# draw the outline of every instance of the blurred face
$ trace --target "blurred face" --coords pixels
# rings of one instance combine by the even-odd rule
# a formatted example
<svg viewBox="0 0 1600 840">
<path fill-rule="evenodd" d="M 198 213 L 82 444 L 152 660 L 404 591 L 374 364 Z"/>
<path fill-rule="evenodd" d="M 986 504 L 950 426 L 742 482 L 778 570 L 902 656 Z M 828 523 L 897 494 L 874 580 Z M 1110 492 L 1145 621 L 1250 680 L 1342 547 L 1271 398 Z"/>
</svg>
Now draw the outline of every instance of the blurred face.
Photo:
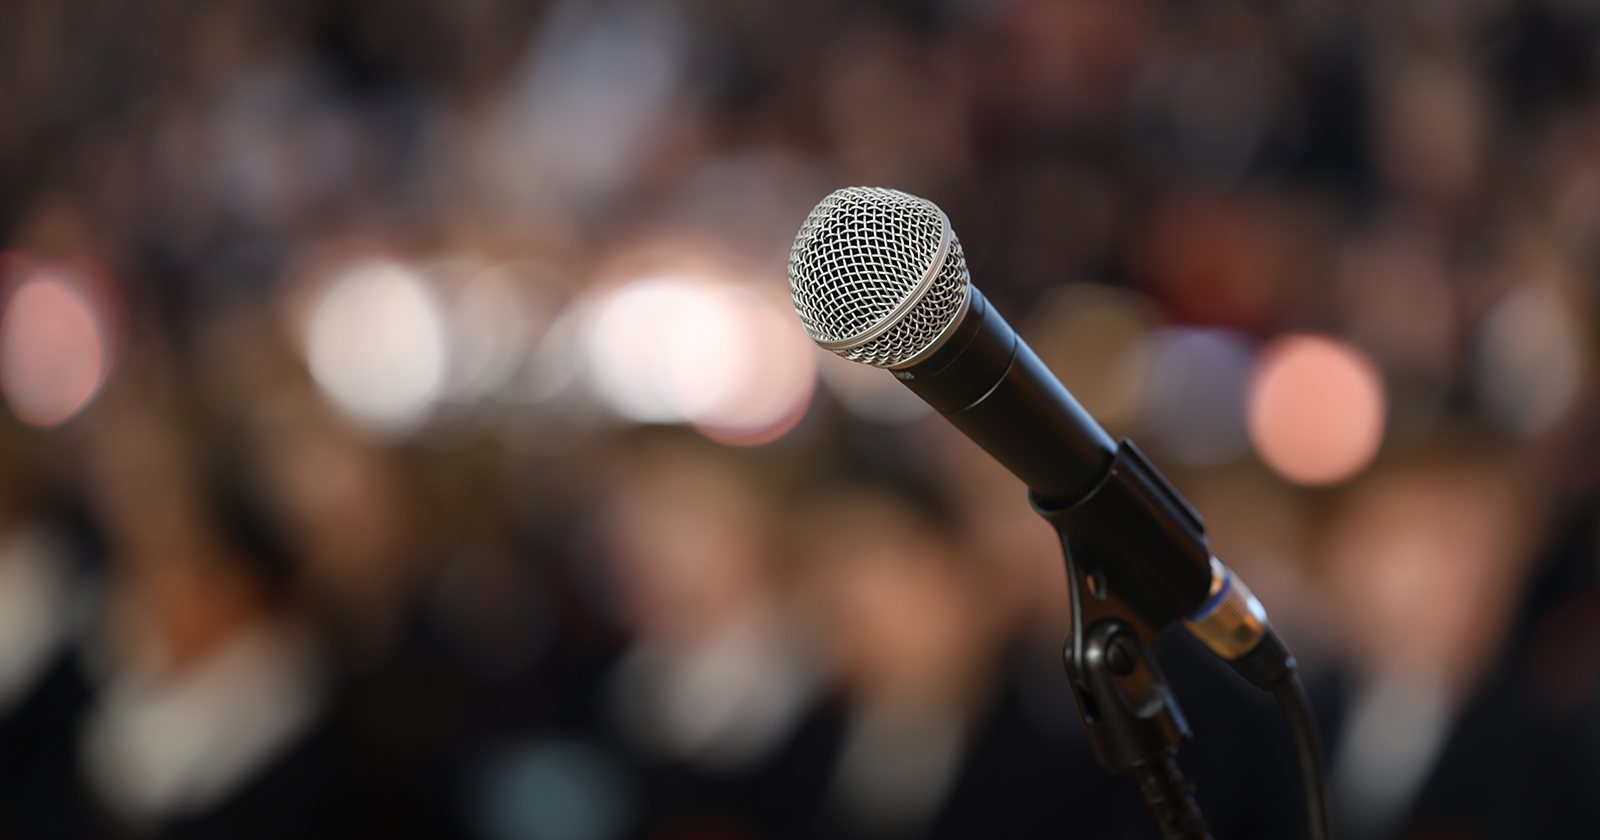
<svg viewBox="0 0 1600 840">
<path fill-rule="evenodd" d="M 1144 3 L 1109 0 L 1024 0 L 1005 5 L 1001 23 L 1006 47 L 1006 59 L 1002 64 L 1005 96 L 1016 99 L 1027 117 L 1040 126 L 1050 127 L 1065 124 L 1108 131 L 1114 124 L 1137 71 L 1141 52 L 1150 34 Z"/>
<path fill-rule="evenodd" d="M 314 599 L 363 656 L 381 656 L 394 641 L 402 615 L 420 584 L 419 551 L 413 543 L 416 535 L 402 505 L 404 476 L 387 460 L 387 454 L 335 429 L 299 417 L 269 431 L 260 450 L 267 491 L 303 566 L 302 574 Z"/>
<path fill-rule="evenodd" d="M 205 656 L 212 648 L 262 616 L 268 608 L 267 591 L 261 580 L 249 570 L 244 560 L 226 557 L 219 546 L 193 530 L 167 546 L 171 551 L 159 562 L 142 563 L 124 572 L 114 584 L 112 636 L 122 649 L 118 652 L 132 660 L 174 672 Z"/>
<path fill-rule="evenodd" d="M 951 431 L 945 438 L 948 472 L 945 479 L 963 508 L 963 542 L 981 568 L 986 588 L 991 592 L 1004 621 L 1013 622 L 1019 632 L 1040 632 L 1053 646 L 1066 636 L 1070 622 L 1070 600 L 1061 546 L 1053 528 L 1031 508 L 1027 500 L 1027 487 L 983 450 Z"/>
<path fill-rule="evenodd" d="M 828 71 L 822 83 L 826 125 L 843 156 L 864 172 L 886 181 L 960 167 L 966 156 L 963 104 L 952 81 L 926 56 L 919 55 L 912 43 L 892 31 L 866 30 L 844 40 L 825 63 Z"/>
<path fill-rule="evenodd" d="M 767 566 L 769 562 L 768 513 L 737 474 L 723 465 L 698 460 L 691 450 L 651 459 L 625 474 L 613 499 L 608 519 L 613 577 L 627 622 L 640 634 L 666 644 L 693 642 L 745 611 L 759 606 L 768 596 Z"/>
<path fill-rule="evenodd" d="M 192 524 L 192 489 L 186 481 L 187 455 L 169 424 L 147 406 L 125 399 L 107 406 L 107 410 L 98 416 L 85 450 L 88 487 L 93 504 L 119 554 L 145 553 Z"/>
<path fill-rule="evenodd" d="M 309 431 L 281 441 L 271 466 L 276 491 L 319 576 L 349 586 L 374 585 L 393 571 L 388 568 L 401 553 L 393 481 L 377 455 L 327 435 Z"/>
<path fill-rule="evenodd" d="M 1378 124 L 1378 149 L 1381 166 L 1391 181 L 1406 191 L 1436 200 L 1458 200 L 1470 194 L 1480 178 L 1485 154 L 1486 119 L 1481 94 L 1466 66 L 1417 59 L 1404 65 L 1379 87 Z"/>
<path fill-rule="evenodd" d="M 1343 613 L 1343 626 L 1354 653 L 1369 670 L 1393 673 L 1421 670 L 1439 674 L 1458 689 L 1466 688 L 1495 650 L 1519 598 L 1524 537 L 1512 478 L 1479 464 L 1411 468 L 1383 475 L 1368 483 L 1341 514 L 1328 541 L 1331 592 Z"/>
<path fill-rule="evenodd" d="M 810 528 L 818 537 L 808 548 L 814 611 L 842 681 L 854 692 L 868 697 L 915 702 L 922 697 L 948 697 L 965 693 L 983 664 L 993 634 L 981 590 L 970 570 L 953 556 L 953 547 L 928 530 L 894 500 L 859 496 L 834 507 Z"/>
<path fill-rule="evenodd" d="M 971 538 L 981 557 L 985 573 L 993 575 L 992 585 L 1001 591 L 1002 600 L 1015 608 L 1008 611 L 1017 621 L 1030 621 L 1055 644 L 1064 636 L 1070 624 L 1070 593 L 1059 539 L 1053 528 L 1033 511 L 1023 496 L 1009 495 L 991 501 L 975 512 Z"/>
</svg>

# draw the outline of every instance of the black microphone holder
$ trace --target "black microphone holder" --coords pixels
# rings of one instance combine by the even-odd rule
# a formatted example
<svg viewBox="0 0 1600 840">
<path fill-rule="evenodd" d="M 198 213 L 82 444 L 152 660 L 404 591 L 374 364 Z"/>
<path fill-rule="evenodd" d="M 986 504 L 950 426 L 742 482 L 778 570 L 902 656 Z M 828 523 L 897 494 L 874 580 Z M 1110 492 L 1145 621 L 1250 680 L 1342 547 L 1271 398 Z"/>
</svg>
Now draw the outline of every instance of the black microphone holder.
<svg viewBox="0 0 1600 840">
<path fill-rule="evenodd" d="M 1166 840 L 1208 840 L 1211 836 L 1194 797 L 1193 786 L 1176 765 L 1176 751 L 1191 731 L 1150 649 L 1160 630 L 1182 617 L 1196 600 L 1194 586 L 1203 594 L 1210 581 L 1209 556 L 1200 519 L 1130 441 L 1124 440 L 1104 478 L 1085 498 L 1066 508 L 1052 509 L 1030 492 L 1033 508 L 1055 527 L 1062 541 L 1069 581 L 1072 621 L 1063 657 L 1082 720 L 1098 760 L 1111 773 L 1133 772 Z"/>
</svg>

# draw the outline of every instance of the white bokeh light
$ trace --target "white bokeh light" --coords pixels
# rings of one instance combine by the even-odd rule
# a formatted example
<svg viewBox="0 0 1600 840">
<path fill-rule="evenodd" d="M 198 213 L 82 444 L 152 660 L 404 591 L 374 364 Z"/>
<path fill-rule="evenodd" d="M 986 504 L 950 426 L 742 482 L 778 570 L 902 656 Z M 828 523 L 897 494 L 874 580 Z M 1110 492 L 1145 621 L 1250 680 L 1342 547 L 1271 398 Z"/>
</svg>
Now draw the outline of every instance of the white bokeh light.
<svg viewBox="0 0 1600 840">
<path fill-rule="evenodd" d="M 759 297 L 730 286 L 668 275 L 649 278 L 620 287 L 598 302 L 586 340 L 587 369 L 593 389 L 606 405 L 623 418 L 640 423 L 690 423 L 715 440 L 740 446 L 770 441 L 790 429 L 811 402 L 816 372 L 809 344 L 795 323 Z"/>
<path fill-rule="evenodd" d="M 600 301 L 587 340 L 588 369 L 594 389 L 605 404 L 626 419 L 643 423 L 676 423 L 688 419 L 676 402 L 670 371 L 670 349 L 683 324 L 704 320 L 705 299 L 695 283 L 671 275 L 641 280 L 619 288 Z"/>
<path fill-rule="evenodd" d="M 308 325 L 306 343 L 309 368 L 317 384 L 336 406 L 362 425 L 383 433 L 405 432 L 421 422 L 441 395 L 448 361 L 445 323 L 434 295 L 424 279 L 406 266 L 393 262 L 373 261 L 354 266 L 333 280 L 316 306 Z"/>
<path fill-rule="evenodd" d="M 709 437 L 729 444 L 758 444 L 777 438 L 794 425 L 809 404 L 814 389 L 816 373 L 809 342 L 791 317 L 751 295 L 729 290 L 707 290 L 704 307 L 697 313 L 697 321 L 683 323 L 671 352 L 673 392 L 686 418 Z"/>
</svg>

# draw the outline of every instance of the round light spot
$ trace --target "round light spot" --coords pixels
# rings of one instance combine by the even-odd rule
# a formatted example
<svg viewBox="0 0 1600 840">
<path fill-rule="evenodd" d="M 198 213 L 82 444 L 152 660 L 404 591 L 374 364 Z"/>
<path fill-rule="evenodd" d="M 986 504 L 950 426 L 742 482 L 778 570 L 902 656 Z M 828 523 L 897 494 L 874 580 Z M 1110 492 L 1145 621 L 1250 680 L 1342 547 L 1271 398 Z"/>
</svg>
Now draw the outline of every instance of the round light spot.
<svg viewBox="0 0 1600 840">
<path fill-rule="evenodd" d="M 24 423 L 44 427 L 56 426 L 72 418 L 90 402 L 100 388 L 107 372 L 107 344 L 104 328 L 89 301 L 73 285 L 44 271 L 15 290 L 0 321 L 0 386 L 15 416 Z"/>
<path fill-rule="evenodd" d="M 408 267 L 393 262 L 369 262 L 356 265 L 331 283 L 311 317 L 307 333 L 307 358 L 313 378 L 333 403 L 356 421 L 381 433 L 407 432 L 423 420 L 441 395 L 447 365 L 446 328 L 437 303 L 428 285 Z"/>
<path fill-rule="evenodd" d="M 695 320 L 682 324 L 672 352 L 672 375 L 675 395 L 682 412 L 700 431 L 716 441 L 736 445 L 756 445 L 774 440 L 795 426 L 811 402 L 816 376 L 810 342 L 794 321 L 760 299 L 730 290 L 709 297 Z"/>
<path fill-rule="evenodd" d="M 747 445 L 769 442 L 793 427 L 810 403 L 816 375 L 809 344 L 798 326 L 760 298 L 730 286 L 670 276 L 643 279 L 619 288 L 600 302 L 588 333 L 587 349 L 589 377 L 599 398 L 624 419 L 646 423 L 690 423 L 718 442 Z"/>
<path fill-rule="evenodd" d="M 670 275 L 639 280 L 615 290 L 598 304 L 587 341 L 588 370 L 593 387 L 602 401 L 623 418 L 642 423 L 678 423 L 687 419 L 674 393 L 671 372 L 672 348 L 683 324 L 703 319 L 705 303 L 699 284 Z"/>
<path fill-rule="evenodd" d="M 1277 339 L 1263 352 L 1251 384 L 1248 416 L 1251 439 L 1263 459 L 1286 479 L 1304 485 L 1325 485 L 1341 482 L 1357 474 L 1373 460 L 1383 439 L 1386 405 L 1381 374 L 1363 353 L 1348 344 L 1326 336 L 1292 335 Z"/>
</svg>

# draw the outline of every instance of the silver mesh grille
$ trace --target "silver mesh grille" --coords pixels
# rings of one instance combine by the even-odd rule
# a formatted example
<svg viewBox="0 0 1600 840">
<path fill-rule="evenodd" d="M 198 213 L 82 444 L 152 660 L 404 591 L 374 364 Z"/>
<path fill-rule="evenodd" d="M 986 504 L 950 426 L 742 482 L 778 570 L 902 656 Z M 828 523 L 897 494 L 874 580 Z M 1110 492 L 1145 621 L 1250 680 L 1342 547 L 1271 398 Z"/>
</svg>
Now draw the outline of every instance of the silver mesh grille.
<svg viewBox="0 0 1600 840">
<path fill-rule="evenodd" d="M 822 346 L 850 360 L 882 367 L 899 366 L 931 347 L 962 311 L 967 301 L 968 275 L 962 251 L 943 214 L 935 204 L 896 190 L 851 186 L 828 195 L 806 218 L 791 250 L 789 265 L 792 300 L 808 334 Z"/>
</svg>

